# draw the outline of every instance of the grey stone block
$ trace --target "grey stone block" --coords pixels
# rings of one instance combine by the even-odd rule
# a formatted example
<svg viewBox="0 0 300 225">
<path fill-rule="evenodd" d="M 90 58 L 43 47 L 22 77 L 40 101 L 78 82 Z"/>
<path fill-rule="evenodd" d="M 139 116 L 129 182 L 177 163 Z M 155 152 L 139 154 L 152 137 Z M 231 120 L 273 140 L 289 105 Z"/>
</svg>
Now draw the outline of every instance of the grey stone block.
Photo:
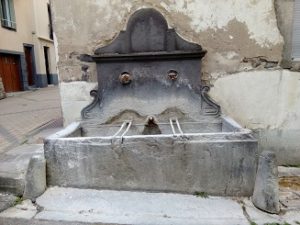
<svg viewBox="0 0 300 225">
<path fill-rule="evenodd" d="M 0 191 L 12 193 L 18 196 L 22 196 L 24 192 L 25 182 L 25 177 L 31 157 L 34 155 L 39 155 L 43 156 L 43 149 L 42 145 L 21 145 L 1 155 L 0 160 Z"/>
<path fill-rule="evenodd" d="M 279 213 L 280 209 L 279 204 L 279 194 L 278 177 L 278 173 L 276 157 L 275 152 L 265 151 L 260 154 L 257 173 L 254 191 L 252 199 L 253 204 L 258 208 L 264 211 L 271 213 Z"/>
<path fill-rule="evenodd" d="M 14 205 L 17 199 L 17 197 L 11 194 L 5 193 L 0 193 L 0 212 L 1 212 Z"/>
<path fill-rule="evenodd" d="M 125 137 L 120 141 L 107 138 L 67 138 L 49 139 L 45 141 L 45 155 L 47 162 L 47 179 L 48 185 L 87 188 L 156 191 L 167 191 L 193 193 L 197 191 L 215 195 L 242 196 L 251 196 L 253 192 L 257 165 L 257 142 L 248 135 L 236 134 L 224 134 L 204 135 L 200 134 L 182 137 L 175 137 L 171 135 L 151 136 L 131 136 Z"/>
<path fill-rule="evenodd" d="M 29 163 L 28 168 L 26 175 L 25 182 L 25 188 L 23 198 L 26 199 L 30 199 L 32 200 L 39 196 L 45 191 L 46 187 L 46 161 L 43 156 L 39 155 L 37 155 L 32 157 Z"/>
</svg>

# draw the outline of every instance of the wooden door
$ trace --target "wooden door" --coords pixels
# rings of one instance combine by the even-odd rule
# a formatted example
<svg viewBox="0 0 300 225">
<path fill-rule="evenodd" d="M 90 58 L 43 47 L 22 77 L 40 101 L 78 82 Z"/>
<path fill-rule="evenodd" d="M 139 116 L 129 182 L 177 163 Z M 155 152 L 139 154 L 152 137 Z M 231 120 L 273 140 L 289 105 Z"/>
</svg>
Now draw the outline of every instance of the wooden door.
<svg viewBox="0 0 300 225">
<path fill-rule="evenodd" d="M 11 55 L 0 55 L 0 76 L 2 77 L 2 81 L 4 86 L 5 92 L 10 92 L 21 91 L 20 71 L 19 67 L 20 69 L 19 57 Z"/>
<path fill-rule="evenodd" d="M 32 47 L 26 47 L 28 46 L 24 47 L 25 57 L 27 69 L 28 81 L 28 85 L 30 86 L 34 85 L 34 81 L 33 68 L 32 51 Z"/>
</svg>

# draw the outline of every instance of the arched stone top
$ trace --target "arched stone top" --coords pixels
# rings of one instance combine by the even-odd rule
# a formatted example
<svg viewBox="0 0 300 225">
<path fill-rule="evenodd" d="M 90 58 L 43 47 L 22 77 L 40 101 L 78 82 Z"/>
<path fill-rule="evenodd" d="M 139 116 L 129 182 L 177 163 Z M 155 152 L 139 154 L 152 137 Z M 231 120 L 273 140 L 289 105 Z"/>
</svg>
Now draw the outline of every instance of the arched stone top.
<svg viewBox="0 0 300 225">
<path fill-rule="evenodd" d="M 166 115 L 174 117 L 174 115 L 181 116 L 187 120 L 195 121 L 199 119 L 199 116 L 218 115 L 220 111 L 219 106 L 212 101 L 207 94 L 208 87 L 201 87 L 201 60 L 204 56 L 206 52 L 200 45 L 186 41 L 179 36 L 174 29 L 169 29 L 166 21 L 162 14 L 154 9 L 141 9 L 136 12 L 130 17 L 125 31 L 121 31 L 116 39 L 110 44 L 104 47 L 97 49 L 92 57 L 87 56 L 97 63 L 98 90 L 91 91 L 91 95 L 95 98 L 93 102 L 82 110 L 82 119 L 94 119 L 100 123 L 106 123 L 124 112 L 134 112 L 134 114 L 124 114 L 127 119 L 134 117 L 134 115 L 154 115 L 159 119 L 164 120 Z"/>
<path fill-rule="evenodd" d="M 159 53 L 160 56 L 162 52 L 168 53 L 173 52 L 178 52 L 176 53 L 185 52 L 183 53 L 191 52 L 196 53 L 194 52 L 202 53 L 204 57 L 205 52 L 200 45 L 193 43 L 187 41 L 183 39 L 176 33 L 174 29 L 168 29 L 168 25 L 166 20 L 161 13 L 156 10 L 151 8 L 141 9 L 137 11 L 131 16 L 129 20 L 125 31 L 121 31 L 116 39 L 110 44 L 106 46 L 99 48 L 95 51 L 95 57 L 110 54 L 131 54 L 152 52 L 153 53 Z"/>
</svg>

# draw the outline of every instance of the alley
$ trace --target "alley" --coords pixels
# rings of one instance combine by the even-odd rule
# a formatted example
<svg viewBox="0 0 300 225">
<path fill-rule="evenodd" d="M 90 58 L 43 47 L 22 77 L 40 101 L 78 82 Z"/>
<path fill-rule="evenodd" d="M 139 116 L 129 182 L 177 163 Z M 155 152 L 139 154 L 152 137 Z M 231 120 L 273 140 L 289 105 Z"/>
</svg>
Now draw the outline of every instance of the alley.
<svg viewBox="0 0 300 225">
<path fill-rule="evenodd" d="M 39 89 L 32 91 L 17 93 L 0 101 L 0 153 L 19 145 L 28 142 L 30 138 L 38 133 L 42 130 L 62 126 L 61 112 L 59 91 L 58 86 L 50 86 L 47 88 Z"/>
</svg>

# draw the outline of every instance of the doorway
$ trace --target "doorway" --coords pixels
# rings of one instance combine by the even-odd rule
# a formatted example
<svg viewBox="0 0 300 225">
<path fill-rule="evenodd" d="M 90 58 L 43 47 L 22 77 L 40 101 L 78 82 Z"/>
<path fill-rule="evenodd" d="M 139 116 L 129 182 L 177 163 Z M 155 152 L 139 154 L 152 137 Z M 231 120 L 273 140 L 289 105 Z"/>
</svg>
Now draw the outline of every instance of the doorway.
<svg viewBox="0 0 300 225">
<path fill-rule="evenodd" d="M 49 56 L 49 47 L 45 46 L 44 45 L 44 50 L 45 64 L 47 79 L 48 84 L 52 84 L 50 72 Z"/>
<path fill-rule="evenodd" d="M 28 45 L 24 46 L 25 58 L 26 62 L 27 74 L 28 85 L 31 86 L 35 85 L 34 67 L 34 62 L 33 58 L 34 56 L 33 51 L 33 47 L 31 46 L 26 46 Z"/>
<path fill-rule="evenodd" d="M 22 91 L 20 75 L 20 57 L 16 55 L 6 54 L 0 54 L 0 74 L 4 86 L 5 92 L 13 92 Z"/>
</svg>

